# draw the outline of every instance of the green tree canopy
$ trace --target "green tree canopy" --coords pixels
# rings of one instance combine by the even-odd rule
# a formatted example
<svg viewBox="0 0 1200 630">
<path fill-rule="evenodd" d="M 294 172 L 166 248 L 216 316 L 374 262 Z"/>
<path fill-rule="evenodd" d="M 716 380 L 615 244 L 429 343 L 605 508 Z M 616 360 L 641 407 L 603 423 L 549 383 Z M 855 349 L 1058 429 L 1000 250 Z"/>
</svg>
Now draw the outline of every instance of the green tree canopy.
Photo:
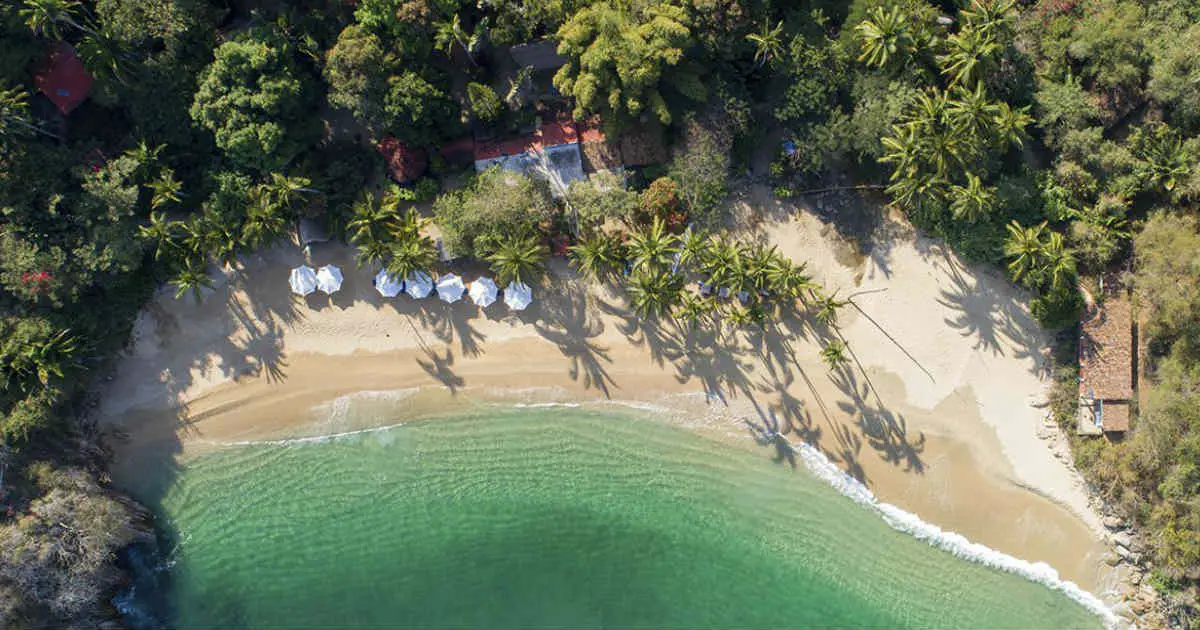
<svg viewBox="0 0 1200 630">
<path fill-rule="evenodd" d="M 487 254 L 489 242 L 494 243 L 502 239 L 530 236 L 538 232 L 539 224 L 550 219 L 553 208 L 546 185 L 522 175 L 494 167 L 477 175 L 468 187 L 443 194 L 434 202 L 435 221 L 442 231 L 445 245 L 454 254 L 480 256 Z"/>
<path fill-rule="evenodd" d="M 568 61 L 554 77 L 554 84 L 562 93 L 575 98 L 575 116 L 581 119 L 592 113 L 600 114 L 606 125 L 617 130 L 645 113 L 664 123 L 670 123 L 675 115 L 669 102 L 677 94 L 694 101 L 704 101 L 706 90 L 697 69 L 685 60 L 685 52 L 692 42 L 686 10 L 667 4 L 646 4 L 636 8 L 626 4 L 603 0 L 576 13 L 557 33 L 558 50 Z"/>
<path fill-rule="evenodd" d="M 314 93 L 304 72 L 295 62 L 291 46 L 284 40 L 265 30 L 255 30 L 223 44 L 215 50 L 215 59 L 202 73 L 190 112 L 195 122 L 215 135 L 216 143 L 230 160 L 243 167 L 263 171 L 278 170 L 291 161 L 298 153 L 316 140 L 320 128 L 316 124 Z"/>
</svg>

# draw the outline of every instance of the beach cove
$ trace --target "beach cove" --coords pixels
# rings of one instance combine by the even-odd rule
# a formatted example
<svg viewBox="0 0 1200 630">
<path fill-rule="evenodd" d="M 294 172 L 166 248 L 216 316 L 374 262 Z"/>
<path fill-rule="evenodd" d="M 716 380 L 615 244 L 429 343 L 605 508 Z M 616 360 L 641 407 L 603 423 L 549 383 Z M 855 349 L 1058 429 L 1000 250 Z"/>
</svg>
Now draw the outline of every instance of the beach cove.
<svg viewBox="0 0 1200 630">
<path fill-rule="evenodd" d="M 855 297 L 857 308 L 844 311 L 840 329 L 854 355 L 855 369 L 834 375 L 818 360 L 817 347 L 799 322 L 778 322 L 765 334 L 677 330 L 671 323 L 642 328 L 608 289 L 584 284 L 559 265 L 529 311 L 515 316 L 497 308 L 481 314 L 472 304 L 380 299 L 370 285 L 368 272 L 353 271 L 348 249 L 330 249 L 320 254 L 348 271 L 342 291 L 330 299 L 291 300 L 284 279 L 299 257 L 293 249 L 264 252 L 199 303 L 162 297 L 142 314 L 131 349 L 116 371 L 99 412 L 116 434 L 114 476 L 127 483 L 149 462 L 182 464 L 242 443 L 310 437 L 372 428 L 370 416 L 338 414 L 338 408 L 360 399 L 416 391 L 421 412 L 501 400 L 508 404 L 633 404 L 660 411 L 670 422 L 770 461 L 780 458 L 775 447 L 754 442 L 763 431 L 777 431 L 793 443 L 806 442 L 880 498 L 940 527 L 1015 558 L 1047 564 L 1087 591 L 1102 595 L 1115 583 L 1095 517 L 1077 477 L 1055 455 L 1044 434 L 1042 336 L 1006 280 L 969 269 L 937 244 L 911 235 L 901 223 L 886 223 L 870 256 L 855 259 L 819 219 L 802 211 L 758 226 L 751 234 L 779 245 L 783 254 L 807 262 L 815 279 Z"/>
</svg>

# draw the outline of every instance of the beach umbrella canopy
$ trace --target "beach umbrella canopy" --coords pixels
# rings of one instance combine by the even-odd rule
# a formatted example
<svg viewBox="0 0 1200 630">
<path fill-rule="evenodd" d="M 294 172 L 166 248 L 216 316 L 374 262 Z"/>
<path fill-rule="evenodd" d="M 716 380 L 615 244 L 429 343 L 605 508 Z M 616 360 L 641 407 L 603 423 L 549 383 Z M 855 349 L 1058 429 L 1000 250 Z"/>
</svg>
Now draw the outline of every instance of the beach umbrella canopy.
<svg viewBox="0 0 1200 630">
<path fill-rule="evenodd" d="M 375 288 L 383 297 L 394 297 L 404 291 L 404 282 L 395 278 L 385 270 L 381 270 L 375 277 Z"/>
<path fill-rule="evenodd" d="M 451 273 L 440 278 L 437 283 L 437 290 L 439 298 L 448 303 L 453 303 L 459 300 L 467 289 L 459 276 L 455 274 Z"/>
<path fill-rule="evenodd" d="M 520 282 L 513 282 L 506 287 L 504 291 L 504 300 L 510 309 L 517 311 L 525 310 L 532 301 L 532 293 L 530 287 Z"/>
<path fill-rule="evenodd" d="M 422 299 L 429 295 L 433 288 L 433 282 L 431 277 L 426 273 L 419 270 L 408 275 L 405 281 L 405 290 L 413 299 Z"/>
<path fill-rule="evenodd" d="M 317 286 L 317 276 L 315 271 L 310 267 L 305 264 L 291 270 L 289 282 L 292 292 L 301 296 L 306 296 L 316 290 Z"/>
<path fill-rule="evenodd" d="M 338 267 L 331 265 L 325 265 L 318 270 L 316 274 L 317 288 L 321 291 L 327 294 L 331 294 L 337 292 L 340 288 L 343 281 L 343 275 L 341 271 Z"/>
<path fill-rule="evenodd" d="M 471 283 L 469 290 L 469 294 L 473 302 L 484 309 L 496 301 L 498 294 L 498 288 L 494 281 L 487 277 L 482 277 Z"/>
</svg>

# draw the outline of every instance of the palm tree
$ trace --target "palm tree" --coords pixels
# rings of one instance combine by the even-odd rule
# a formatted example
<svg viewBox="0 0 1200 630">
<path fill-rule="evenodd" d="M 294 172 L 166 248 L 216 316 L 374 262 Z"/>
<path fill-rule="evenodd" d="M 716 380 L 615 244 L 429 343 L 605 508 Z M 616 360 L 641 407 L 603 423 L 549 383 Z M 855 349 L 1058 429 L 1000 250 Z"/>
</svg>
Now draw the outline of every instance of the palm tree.
<svg viewBox="0 0 1200 630">
<path fill-rule="evenodd" d="M 738 305 L 733 305 L 725 314 L 726 321 L 734 327 L 739 328 L 745 327 L 756 323 L 760 323 L 762 318 L 755 313 L 762 313 L 753 307 Z"/>
<path fill-rule="evenodd" d="M 166 145 L 149 146 L 143 139 L 135 147 L 126 151 L 125 155 L 134 159 L 137 163 L 137 168 L 135 172 L 135 179 L 141 182 L 146 182 L 150 180 L 151 173 L 157 168 L 160 154 Z"/>
<path fill-rule="evenodd" d="M 1023 227 L 1015 219 L 1005 227 L 1009 233 L 1004 246 L 1004 255 L 1011 259 L 1008 265 L 1008 269 L 1014 281 L 1020 281 L 1025 280 L 1027 284 L 1037 277 L 1045 266 L 1047 259 L 1046 243 L 1045 238 L 1047 222 L 1030 227 Z"/>
<path fill-rule="evenodd" d="M 741 272 L 743 265 L 741 258 L 741 249 L 739 245 L 722 237 L 710 245 L 702 264 L 702 273 L 708 276 L 710 282 L 716 287 L 728 287 L 732 283 L 736 284 L 740 281 L 735 279 Z"/>
<path fill-rule="evenodd" d="M 506 284 L 517 282 L 528 285 L 544 276 L 546 259 L 548 255 L 548 249 L 538 235 L 519 237 L 510 235 L 500 239 L 486 256 L 499 283 Z"/>
<path fill-rule="evenodd" d="M 201 300 L 202 290 L 213 286 L 212 280 L 207 274 L 203 260 L 190 257 L 182 268 L 178 270 L 170 282 L 176 289 L 175 298 L 179 299 L 186 293 L 190 291 L 198 304 Z"/>
<path fill-rule="evenodd" d="M 942 72 L 950 77 L 952 84 L 962 85 L 972 83 L 978 79 L 982 68 L 1001 47 L 989 30 L 968 26 L 946 39 L 949 51 L 938 59 L 942 64 Z"/>
<path fill-rule="evenodd" d="M 600 281 L 610 278 L 623 268 L 625 262 L 624 247 L 618 235 L 598 233 L 584 239 L 569 249 L 571 263 L 584 277 Z"/>
<path fill-rule="evenodd" d="M 755 45 L 755 62 L 758 67 L 768 64 L 772 64 L 783 55 L 784 50 L 783 37 L 783 21 L 781 20 L 772 28 L 767 21 L 762 26 L 762 30 L 758 33 L 746 35 L 745 39 Z"/>
<path fill-rule="evenodd" d="M 1049 280 L 1052 289 L 1061 290 L 1073 282 L 1076 276 L 1076 265 L 1074 257 L 1070 249 L 1066 247 L 1061 233 L 1051 231 L 1045 246 L 1045 261 L 1040 273 L 1041 277 Z"/>
<path fill-rule="evenodd" d="M 309 188 L 311 181 L 307 178 L 295 176 L 288 176 L 277 173 L 271 173 L 268 181 L 262 183 L 257 187 L 256 192 L 266 205 L 276 208 L 291 214 L 294 210 L 294 205 L 303 198 L 303 193 L 314 193 L 319 191 Z"/>
<path fill-rule="evenodd" d="M 831 294 L 827 295 L 820 293 L 815 296 L 815 301 L 818 308 L 813 317 L 820 323 L 826 326 L 835 326 L 837 322 L 838 310 L 849 304 L 849 300 L 837 300 L 837 290 Z"/>
<path fill-rule="evenodd" d="M 995 207 L 996 201 L 996 191 L 994 187 L 986 187 L 982 185 L 980 177 L 970 172 L 966 173 L 967 182 L 966 186 L 950 185 L 950 209 L 955 217 L 974 223 L 989 215 Z"/>
<path fill-rule="evenodd" d="M 893 6 L 889 8 L 877 7 L 868 12 L 868 18 L 856 25 L 855 30 L 861 41 L 862 52 L 857 60 L 871 67 L 883 68 L 898 60 L 903 60 L 915 45 L 908 28 L 906 18 L 898 6 Z"/>
<path fill-rule="evenodd" d="M 768 293 L 771 287 L 771 278 L 779 264 L 781 256 L 777 253 L 777 246 L 766 247 L 762 245 L 755 245 L 746 248 L 743 254 L 745 281 L 744 286 L 756 297 L 762 296 Z"/>
<path fill-rule="evenodd" d="M 49 387 L 53 378 L 64 379 L 70 369 L 80 364 L 78 357 L 80 346 L 78 339 L 67 329 L 51 331 L 42 331 L 18 340 L 12 347 L 12 351 L 0 353 L 0 365 L 7 374 L 10 384 L 13 380 L 25 393 L 30 393 L 36 389 Z"/>
<path fill-rule="evenodd" d="M 997 144 L 1001 146 L 1011 144 L 1023 148 L 1023 142 L 1028 136 L 1027 128 L 1033 123 L 1033 118 L 1029 113 L 1029 106 L 1014 109 L 1008 103 L 999 102 L 993 115 L 991 128 Z"/>
<path fill-rule="evenodd" d="M 413 235 L 420 234 L 429 222 L 429 219 L 420 215 L 415 208 L 409 208 L 403 213 L 399 213 L 399 199 L 390 193 L 384 197 L 382 208 L 391 215 L 385 222 L 386 227 L 392 239 L 399 239 Z"/>
<path fill-rule="evenodd" d="M 839 339 L 833 339 L 826 342 L 820 353 L 821 358 L 831 371 L 837 369 L 846 363 L 848 359 L 846 344 Z"/>
<path fill-rule="evenodd" d="M 989 100 L 983 86 L 982 82 L 976 82 L 974 90 L 969 90 L 961 85 L 956 85 L 952 90 L 953 98 L 948 100 L 947 114 L 952 123 L 965 133 L 976 134 L 981 133 L 989 129 L 995 121 L 995 117 L 1000 112 L 997 104 Z"/>
<path fill-rule="evenodd" d="M 629 280 L 628 289 L 633 310 L 640 318 L 647 319 L 664 316 L 683 300 L 683 277 L 664 270 L 653 271 L 640 268 Z"/>
<path fill-rule="evenodd" d="M 479 67 L 473 57 L 470 42 L 474 40 L 474 36 L 467 34 L 463 28 L 459 15 L 455 14 L 450 21 L 443 21 L 435 23 L 434 43 L 436 48 L 451 57 L 454 46 L 458 44 L 472 65 Z"/>
<path fill-rule="evenodd" d="M 428 270 L 434 265 L 438 257 L 437 247 L 434 241 L 427 236 L 418 233 L 405 235 L 390 245 L 389 254 L 385 267 L 389 274 L 396 278 L 407 278 L 415 272 Z"/>
<path fill-rule="evenodd" d="M 1193 157 L 1179 132 L 1165 124 L 1160 123 L 1151 128 L 1143 128 L 1136 130 L 1134 140 L 1135 154 L 1144 161 L 1138 169 L 1138 174 L 1145 183 L 1152 187 L 1160 187 L 1168 192 L 1172 191 L 1180 178 L 1185 177 L 1195 170 L 1193 166 Z"/>
<path fill-rule="evenodd" d="M 679 265 L 684 268 L 704 263 L 712 244 L 711 238 L 701 230 L 688 229 L 679 241 Z"/>
<path fill-rule="evenodd" d="M 100 32 L 93 29 L 79 43 L 77 47 L 84 66 L 94 75 L 98 75 L 106 71 L 122 84 L 126 83 L 125 67 L 126 55 L 115 40 Z"/>
<path fill-rule="evenodd" d="M 803 294 L 817 289 L 819 287 L 811 281 L 811 277 L 804 273 L 806 267 L 805 263 L 794 264 L 789 260 L 783 259 L 771 268 L 770 279 L 771 286 L 774 293 L 789 301 L 799 299 L 803 300 Z"/>
<path fill-rule="evenodd" d="M 671 233 L 667 232 L 665 222 L 656 216 L 650 225 L 632 233 L 627 244 L 629 254 L 635 268 L 647 271 L 656 271 L 666 269 L 671 263 L 674 256 L 678 251 L 679 236 Z"/>
<path fill-rule="evenodd" d="M 158 210 L 169 203 L 177 203 L 181 202 L 182 182 L 175 178 L 174 171 L 168 168 L 163 168 L 158 177 L 148 185 L 152 192 L 150 203 L 153 210 Z"/>
<path fill-rule="evenodd" d="M 257 203 L 253 203 L 248 207 L 246 220 L 243 224 L 241 241 L 247 248 L 257 248 L 265 246 L 275 241 L 285 232 L 288 220 L 280 207 L 267 204 L 265 200 L 260 199 Z"/>
<path fill-rule="evenodd" d="M 59 24 L 66 24 L 80 30 L 87 30 L 75 21 L 72 14 L 83 5 L 77 0 L 24 0 L 24 7 L 17 12 L 25 19 L 25 23 L 35 34 L 57 40 L 63 39 Z"/>
<path fill-rule="evenodd" d="M 24 135 L 30 132 L 34 132 L 58 139 L 62 138 L 57 135 L 43 130 L 34 123 L 29 111 L 27 91 L 19 87 L 6 87 L 6 82 L 0 81 L 0 150 L 6 146 L 8 139 Z"/>
<path fill-rule="evenodd" d="M 352 207 L 353 217 L 347 224 L 347 229 L 354 244 L 361 247 L 369 243 L 381 242 L 387 242 L 393 234 L 391 229 L 398 217 L 398 208 L 389 204 L 381 204 L 377 198 L 368 191 L 364 191 L 363 195 Z"/>
<path fill-rule="evenodd" d="M 1003 33 L 1010 29 L 1013 18 L 1013 10 L 1016 3 L 1012 0 L 971 0 L 970 5 L 966 8 L 960 11 L 960 16 L 968 26 L 987 32 Z"/>
<path fill-rule="evenodd" d="M 177 253 L 182 249 L 176 239 L 183 226 L 181 222 L 167 219 L 165 213 L 152 211 L 149 216 L 149 224 L 138 228 L 139 237 L 155 243 L 155 261 L 160 260 L 164 255 Z"/>
<path fill-rule="evenodd" d="M 212 212 L 204 212 L 183 223 L 183 245 L 190 258 L 202 260 L 206 257 L 211 256 L 223 264 L 231 266 L 235 265 L 239 244 L 243 241 L 235 231 L 239 227 L 224 217 Z"/>
</svg>

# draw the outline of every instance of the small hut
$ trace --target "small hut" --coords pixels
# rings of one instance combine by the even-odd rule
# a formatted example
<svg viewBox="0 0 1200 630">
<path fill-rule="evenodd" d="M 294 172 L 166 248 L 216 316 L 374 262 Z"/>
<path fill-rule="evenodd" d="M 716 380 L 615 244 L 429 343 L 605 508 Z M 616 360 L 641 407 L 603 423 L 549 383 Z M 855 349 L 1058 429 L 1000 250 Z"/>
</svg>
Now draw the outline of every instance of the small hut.
<svg viewBox="0 0 1200 630">
<path fill-rule="evenodd" d="M 1078 433 L 1088 435 L 1098 435 L 1104 433 L 1125 433 L 1131 426 L 1135 365 L 1133 316 L 1129 298 L 1114 279 L 1107 283 L 1112 291 L 1106 292 L 1102 303 L 1092 306 L 1085 312 L 1081 325 L 1081 336 L 1079 342 L 1079 396 Z"/>
<path fill-rule="evenodd" d="M 396 182 L 402 184 L 413 182 L 424 174 L 428 166 L 428 161 L 426 153 L 423 149 L 409 147 L 393 137 L 388 136 L 377 142 L 376 147 L 379 152 L 385 159 L 389 175 Z"/>
<path fill-rule="evenodd" d="M 47 54 L 34 80 L 36 86 L 55 106 L 63 116 L 67 115 L 88 98 L 94 79 L 88 72 L 72 46 L 64 42 L 58 42 Z"/>
</svg>

